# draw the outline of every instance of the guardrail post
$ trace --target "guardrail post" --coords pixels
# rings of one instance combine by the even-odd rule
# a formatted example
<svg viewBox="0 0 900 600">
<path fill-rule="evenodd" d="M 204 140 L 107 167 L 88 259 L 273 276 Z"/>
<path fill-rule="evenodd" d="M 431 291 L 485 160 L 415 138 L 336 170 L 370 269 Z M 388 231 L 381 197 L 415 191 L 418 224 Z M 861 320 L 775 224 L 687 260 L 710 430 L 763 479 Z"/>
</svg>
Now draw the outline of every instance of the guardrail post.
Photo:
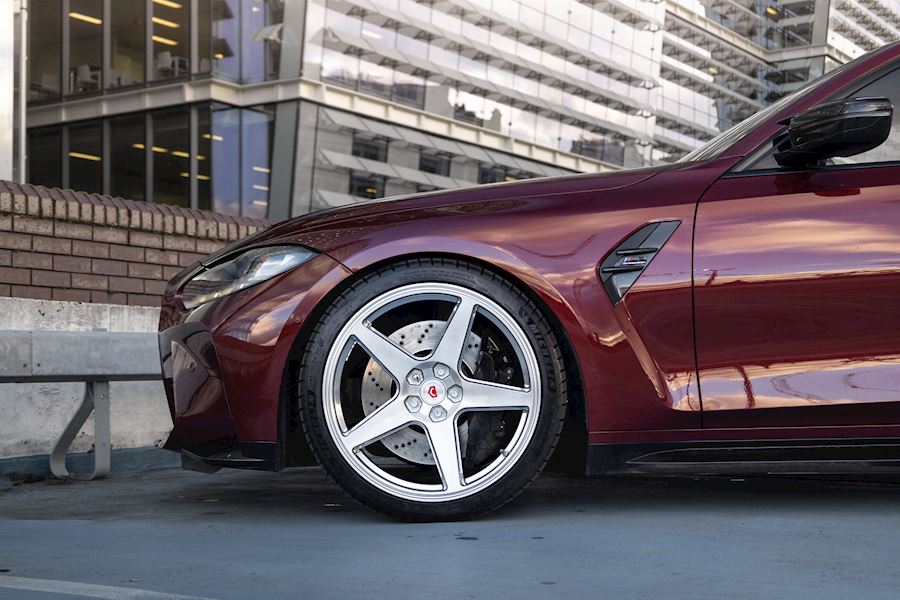
<svg viewBox="0 0 900 600">
<path fill-rule="evenodd" d="M 85 388 L 85 393 L 82 402 L 51 451 L 50 460 L 50 470 L 55 477 L 62 478 L 70 477 L 65 462 L 68 451 L 75 438 L 92 412 L 95 413 L 94 469 L 88 479 L 102 478 L 109 474 L 111 462 L 109 381 L 87 381 Z"/>
</svg>

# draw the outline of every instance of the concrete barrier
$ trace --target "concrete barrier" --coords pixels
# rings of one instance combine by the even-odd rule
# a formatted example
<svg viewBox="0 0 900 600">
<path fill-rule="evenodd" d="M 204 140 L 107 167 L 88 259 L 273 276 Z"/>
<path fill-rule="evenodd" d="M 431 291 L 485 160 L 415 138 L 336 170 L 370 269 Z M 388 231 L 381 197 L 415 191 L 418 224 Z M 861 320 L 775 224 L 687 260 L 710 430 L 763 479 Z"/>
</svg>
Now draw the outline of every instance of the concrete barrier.
<svg viewBox="0 0 900 600">
<path fill-rule="evenodd" d="M 12 331 L 0 331 L 0 374 L 0 383 L 15 383 L 67 381 L 135 381 L 161 379 L 157 339 L 155 333 Z"/>
<path fill-rule="evenodd" d="M 90 479 L 104 477 L 109 474 L 111 462 L 110 427 L 110 399 L 109 385 L 110 381 L 150 381 L 162 379 L 157 352 L 156 336 L 151 333 L 72 332 L 34 332 L 0 331 L 0 356 L 12 357 L 0 370 L 0 383 L 84 382 L 85 391 L 81 405 L 59 436 L 50 454 L 50 471 L 54 476 L 62 478 L 70 475 L 66 467 L 66 456 L 72 443 L 90 416 L 94 414 L 94 467 Z"/>
<path fill-rule="evenodd" d="M 122 361 L 135 360 L 159 368 L 154 339 L 159 316 L 159 308 L 8 298 L 0 298 L 0 329 L 21 336 L 18 344 L 6 344 L 0 351 L 0 376 L 11 377 L 21 373 L 23 357 L 31 352 L 20 342 L 33 331 L 41 341 L 44 333 L 84 333 L 101 331 L 144 334 L 143 348 L 136 346 L 125 335 L 105 349 L 95 349 L 94 353 L 82 352 L 76 360 L 90 373 L 91 364 L 100 365 L 112 360 Z M 47 379 L 39 383 L 0 383 L 0 475 L 14 473 L 41 476 L 48 472 L 47 458 L 59 436 L 84 399 L 85 383 L 62 381 L 58 376 L 66 367 L 48 359 L 55 350 L 39 341 L 38 355 L 31 355 Z M 113 450 L 113 471 L 142 469 L 146 464 L 169 465 L 169 453 L 155 448 L 167 437 L 172 426 L 161 381 L 129 381 L 111 381 L 109 392 L 113 400 L 110 407 L 111 443 Z M 89 419 L 70 446 L 73 452 L 88 453 L 93 451 L 94 429 L 93 419 Z M 72 345 L 74 339 L 63 336 L 56 339 Z M 76 466 L 85 462 L 82 457 L 75 461 Z"/>
</svg>

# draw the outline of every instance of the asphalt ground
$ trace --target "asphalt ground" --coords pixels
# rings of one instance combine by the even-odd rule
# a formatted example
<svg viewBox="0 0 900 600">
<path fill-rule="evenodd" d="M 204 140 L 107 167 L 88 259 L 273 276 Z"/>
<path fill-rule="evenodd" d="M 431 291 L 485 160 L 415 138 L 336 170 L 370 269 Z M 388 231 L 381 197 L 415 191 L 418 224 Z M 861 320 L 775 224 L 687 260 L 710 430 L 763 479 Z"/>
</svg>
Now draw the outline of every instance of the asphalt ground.
<svg viewBox="0 0 900 600">
<path fill-rule="evenodd" d="M 900 597 L 900 481 L 884 480 L 757 478 L 573 478 L 546 474 L 509 507 L 479 520 L 460 523 L 410 524 L 391 521 L 352 502 L 316 467 L 276 473 L 224 471 L 210 475 L 167 469 L 94 481 L 24 483 L 0 488 L 0 599 L 106 598 L 119 600 L 290 598 L 350 600 L 360 598 L 433 600 L 475 598 L 655 599 L 828 598 L 879 599 Z"/>
</svg>

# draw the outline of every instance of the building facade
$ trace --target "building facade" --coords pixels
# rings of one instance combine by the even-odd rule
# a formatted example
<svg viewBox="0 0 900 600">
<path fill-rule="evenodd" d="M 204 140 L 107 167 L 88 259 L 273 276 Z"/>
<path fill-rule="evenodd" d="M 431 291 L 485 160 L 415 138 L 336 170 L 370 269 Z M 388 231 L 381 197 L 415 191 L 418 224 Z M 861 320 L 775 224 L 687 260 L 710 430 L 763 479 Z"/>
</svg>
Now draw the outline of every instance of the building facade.
<svg viewBox="0 0 900 600">
<path fill-rule="evenodd" d="M 900 0 L 175 0 L 30 0 L 28 158 L 29 182 L 275 220 L 371 198 L 539 176 L 643 166 L 672 161 L 771 102 L 843 62 L 900 37 Z"/>
<path fill-rule="evenodd" d="M 0 180 L 23 182 L 26 174 L 26 131 L 23 124 L 26 110 L 26 97 L 27 79 L 25 71 L 27 48 L 26 43 L 27 25 L 27 2 L 20 0 L 0 0 Z"/>
</svg>

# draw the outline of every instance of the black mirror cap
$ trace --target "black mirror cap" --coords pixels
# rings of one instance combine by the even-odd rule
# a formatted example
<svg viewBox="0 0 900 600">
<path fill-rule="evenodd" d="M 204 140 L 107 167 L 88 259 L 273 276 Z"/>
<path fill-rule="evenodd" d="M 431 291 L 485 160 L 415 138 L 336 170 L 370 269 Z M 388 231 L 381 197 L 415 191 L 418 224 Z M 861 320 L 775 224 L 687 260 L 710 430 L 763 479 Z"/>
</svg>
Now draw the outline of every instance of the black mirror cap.
<svg viewBox="0 0 900 600">
<path fill-rule="evenodd" d="M 823 104 L 795 116 L 789 120 L 787 132 L 773 140 L 776 147 L 774 158 L 782 167 L 805 167 L 816 166 L 828 158 L 853 156 L 875 148 L 883 143 L 890 135 L 893 113 L 893 106 L 888 98 L 854 98 Z"/>
</svg>

